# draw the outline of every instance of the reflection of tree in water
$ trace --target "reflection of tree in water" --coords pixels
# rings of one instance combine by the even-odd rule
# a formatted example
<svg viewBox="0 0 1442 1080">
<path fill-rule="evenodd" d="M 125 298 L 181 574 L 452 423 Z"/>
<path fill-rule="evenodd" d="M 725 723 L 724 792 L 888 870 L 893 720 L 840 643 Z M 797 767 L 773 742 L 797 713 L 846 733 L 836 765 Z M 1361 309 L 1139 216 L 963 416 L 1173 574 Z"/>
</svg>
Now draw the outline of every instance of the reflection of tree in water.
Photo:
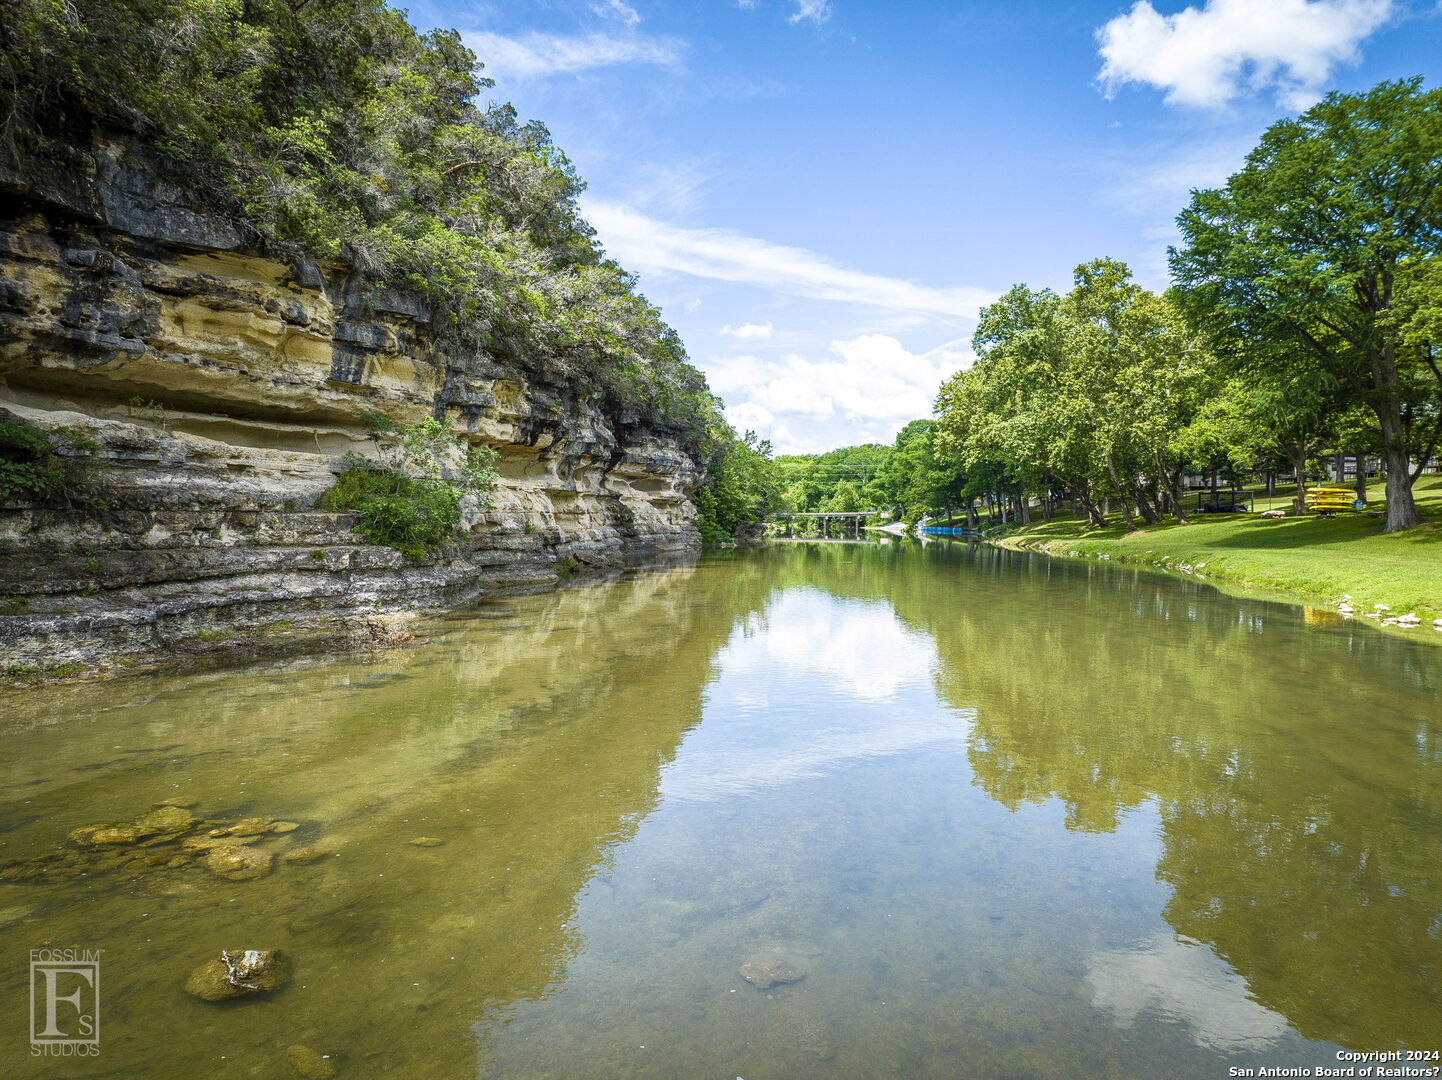
<svg viewBox="0 0 1442 1080">
<path fill-rule="evenodd" d="M 1243 976 L 1258 1002 L 1285 1015 L 1303 1034 L 1357 1048 L 1435 1043 L 1442 1006 L 1442 734 L 1435 721 L 1442 680 L 1424 647 L 1345 627 L 1307 627 L 1292 612 L 1117 568 L 1066 563 L 991 551 L 930 550 L 915 562 L 846 547 L 814 553 L 807 576 L 842 595 L 888 595 L 903 621 L 934 636 L 941 657 L 940 692 L 954 706 L 977 710 L 969 753 L 977 784 L 1010 809 L 1055 798 L 1065 806 L 1068 828 L 1110 832 L 1125 812 L 1150 800 L 1159 808 L 1164 851 L 1157 873 L 1174 891 L 1163 914 L 1178 933 L 1209 944 Z M 1014 574 L 967 574 L 968 559 L 1015 563 Z M 956 564 L 955 588 L 937 597 L 936 564 Z"/>
<path fill-rule="evenodd" d="M 256 1045 L 288 1046 L 302 1033 L 347 1055 L 357 1076 L 455 1077 L 476 1075 L 477 1042 L 518 1003 L 552 994 L 580 944 L 572 923 L 578 898 L 658 802 L 660 773 L 701 713 L 701 697 L 717 652 L 770 592 L 770 568 L 739 566 L 722 575 L 681 568 L 490 604 L 428 626 L 437 641 L 412 653 L 217 674 L 202 679 L 82 686 L 63 698 L 81 724 L 6 728 L 0 790 L 20 790 L 36 760 L 71 786 L 56 788 L 50 809 L 85 794 L 90 762 L 109 761 L 158 693 L 165 693 L 167 721 L 187 723 L 185 773 L 210 805 L 233 795 L 239 770 L 258 813 L 288 812 L 323 825 L 323 839 L 344 854 L 300 869 L 286 865 L 248 885 L 239 904 L 233 886 L 196 876 L 188 893 L 145 900 L 166 905 L 153 942 L 138 924 L 134 897 L 83 886 L 34 893 L 45 908 L 45 931 L 83 942 L 97 928 L 137 924 L 130 938 L 113 929 L 103 943 L 131 959 L 109 985 L 130 1013 L 126 1038 L 111 1043 L 101 1064 L 107 1075 L 211 1075 L 218 1044 L 233 1036 L 234 1012 L 203 1007 L 176 1024 L 175 981 L 164 975 L 183 957 L 258 938 L 294 953 L 303 982 L 276 1007 L 253 1009 Z M 104 795 L 121 806 L 155 797 L 152 779 L 121 776 Z M 19 998 L 23 969 L 0 970 L 0 998 Z M 423 832 L 446 839 L 434 850 L 405 843 Z M 26 1018 L 19 1014 L 0 1023 L 18 1041 Z M 57 827 L 40 819 L 35 836 L 51 844 Z"/>
</svg>

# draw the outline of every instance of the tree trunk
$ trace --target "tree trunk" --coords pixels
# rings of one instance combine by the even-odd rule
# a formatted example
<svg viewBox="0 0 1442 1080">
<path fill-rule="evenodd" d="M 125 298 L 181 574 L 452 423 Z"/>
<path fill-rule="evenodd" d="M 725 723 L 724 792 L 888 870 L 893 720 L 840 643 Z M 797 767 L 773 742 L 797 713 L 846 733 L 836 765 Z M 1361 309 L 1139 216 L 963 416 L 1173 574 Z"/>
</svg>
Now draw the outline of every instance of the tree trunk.
<svg viewBox="0 0 1442 1080">
<path fill-rule="evenodd" d="M 1171 493 L 1172 509 L 1179 524 L 1187 524 L 1188 520 L 1184 505 L 1184 496 L 1182 488 L 1183 482 L 1183 470 L 1179 467 L 1173 475 L 1171 482 Z"/>
<path fill-rule="evenodd" d="M 1372 354 L 1373 382 L 1379 393 L 1373 396 L 1372 403 L 1380 424 L 1384 448 L 1384 459 L 1386 467 L 1386 531 L 1391 532 L 1420 525 L 1422 520 L 1412 492 L 1412 479 L 1397 395 L 1399 384 L 1394 355 L 1391 346 L 1384 346 Z"/>
<path fill-rule="evenodd" d="M 1334 454 L 1334 466 L 1335 482 L 1339 487 L 1345 484 L 1345 458 L 1343 450 L 1337 450 Z"/>
<path fill-rule="evenodd" d="M 1366 456 L 1359 450 L 1356 454 L 1356 470 L 1355 485 L 1359 501 L 1365 503 L 1367 499 Z"/>
<path fill-rule="evenodd" d="M 1017 498 L 1019 510 L 1019 519 L 1022 524 L 1031 524 L 1031 518 L 1029 500 L 1024 491 L 1019 491 Z"/>
<path fill-rule="evenodd" d="M 1288 456 L 1296 471 L 1297 479 L 1297 486 L 1294 498 L 1294 509 L 1297 515 L 1304 515 L 1306 511 L 1306 491 L 1305 466 L 1307 454 L 1305 446 L 1295 447 L 1295 453 L 1289 453 Z"/>
<path fill-rule="evenodd" d="M 1155 524 L 1161 519 L 1157 507 L 1144 487 L 1139 485 L 1135 489 L 1137 509 L 1144 522 L 1149 525 Z"/>
<path fill-rule="evenodd" d="M 975 513 L 974 502 L 969 499 L 966 506 L 966 524 L 969 529 L 976 529 L 976 517 Z"/>
<path fill-rule="evenodd" d="M 1053 521 L 1054 509 L 1050 491 L 1048 491 L 1042 502 L 1042 508 L 1043 518 L 1046 523 L 1050 523 Z"/>
</svg>

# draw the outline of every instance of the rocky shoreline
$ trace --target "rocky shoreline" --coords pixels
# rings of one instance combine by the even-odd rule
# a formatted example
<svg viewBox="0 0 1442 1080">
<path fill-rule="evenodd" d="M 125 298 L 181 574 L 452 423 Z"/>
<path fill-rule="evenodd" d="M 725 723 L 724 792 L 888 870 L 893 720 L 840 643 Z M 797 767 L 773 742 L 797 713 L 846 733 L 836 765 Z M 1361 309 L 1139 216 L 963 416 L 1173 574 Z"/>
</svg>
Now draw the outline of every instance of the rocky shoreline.
<svg viewBox="0 0 1442 1080">
<path fill-rule="evenodd" d="M 9 209 L 0 214 L 0 419 L 81 432 L 98 447 L 84 491 L 52 505 L 0 500 L 0 677 L 12 682 L 116 670 L 175 657 L 290 641 L 385 643 L 405 617 L 453 608 L 489 591 L 544 588 L 576 573 L 699 546 L 690 496 L 702 476 L 681 434 L 607 411 L 540 365 L 459 351 L 417 298 L 371 286 L 348 267 L 282 261 L 246 245 L 236 224 L 206 216 L 158 178 L 136 146 L 97 144 L 62 165 L 0 170 Z M 359 413 L 370 410 L 410 423 L 434 416 L 498 453 L 499 483 L 488 508 L 470 508 L 457 539 L 423 560 L 360 541 L 349 518 L 317 507 L 345 453 L 369 451 Z"/>
</svg>

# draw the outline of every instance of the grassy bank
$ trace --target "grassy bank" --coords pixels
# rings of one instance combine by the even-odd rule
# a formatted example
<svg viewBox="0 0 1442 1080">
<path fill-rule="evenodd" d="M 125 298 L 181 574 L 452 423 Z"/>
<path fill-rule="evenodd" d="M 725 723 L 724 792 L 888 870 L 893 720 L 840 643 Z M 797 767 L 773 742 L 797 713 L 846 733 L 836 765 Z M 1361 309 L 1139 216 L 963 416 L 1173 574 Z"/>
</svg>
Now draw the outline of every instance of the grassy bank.
<svg viewBox="0 0 1442 1080">
<path fill-rule="evenodd" d="M 1133 529 L 1118 521 L 1100 529 L 1071 517 L 1017 528 L 993 541 L 1007 547 L 1146 564 L 1183 572 L 1225 586 L 1284 594 L 1299 601 L 1333 608 L 1345 594 L 1359 614 L 1383 603 L 1395 615 L 1415 612 L 1424 622 L 1411 634 L 1442 641 L 1431 625 L 1442 613 L 1442 475 L 1419 478 L 1416 493 L 1426 521 L 1422 527 L 1385 535 L 1382 520 L 1357 514 L 1325 519 L 1310 517 L 1264 520 L 1255 514 L 1201 515 L 1185 526 L 1169 523 Z M 1287 497 L 1280 493 L 1275 501 L 1284 505 Z"/>
</svg>

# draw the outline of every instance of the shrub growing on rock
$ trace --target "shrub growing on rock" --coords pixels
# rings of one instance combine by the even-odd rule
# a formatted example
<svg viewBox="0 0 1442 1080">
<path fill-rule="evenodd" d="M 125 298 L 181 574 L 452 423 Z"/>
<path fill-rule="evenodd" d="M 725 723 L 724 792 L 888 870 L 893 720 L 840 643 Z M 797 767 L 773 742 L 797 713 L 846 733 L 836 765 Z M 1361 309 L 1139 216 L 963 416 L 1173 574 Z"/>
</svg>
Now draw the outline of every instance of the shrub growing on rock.
<svg viewBox="0 0 1442 1080">
<path fill-rule="evenodd" d="M 346 454 L 335 485 L 321 502 L 325 509 L 355 513 L 354 531 L 370 542 L 390 546 L 413 558 L 422 558 L 453 536 L 461 522 L 462 500 L 471 495 L 480 507 L 487 506 L 496 481 L 495 452 L 486 446 L 471 446 L 434 419 L 412 425 L 400 424 L 381 413 L 366 413 L 361 418 L 378 450 L 377 458 Z"/>
</svg>

